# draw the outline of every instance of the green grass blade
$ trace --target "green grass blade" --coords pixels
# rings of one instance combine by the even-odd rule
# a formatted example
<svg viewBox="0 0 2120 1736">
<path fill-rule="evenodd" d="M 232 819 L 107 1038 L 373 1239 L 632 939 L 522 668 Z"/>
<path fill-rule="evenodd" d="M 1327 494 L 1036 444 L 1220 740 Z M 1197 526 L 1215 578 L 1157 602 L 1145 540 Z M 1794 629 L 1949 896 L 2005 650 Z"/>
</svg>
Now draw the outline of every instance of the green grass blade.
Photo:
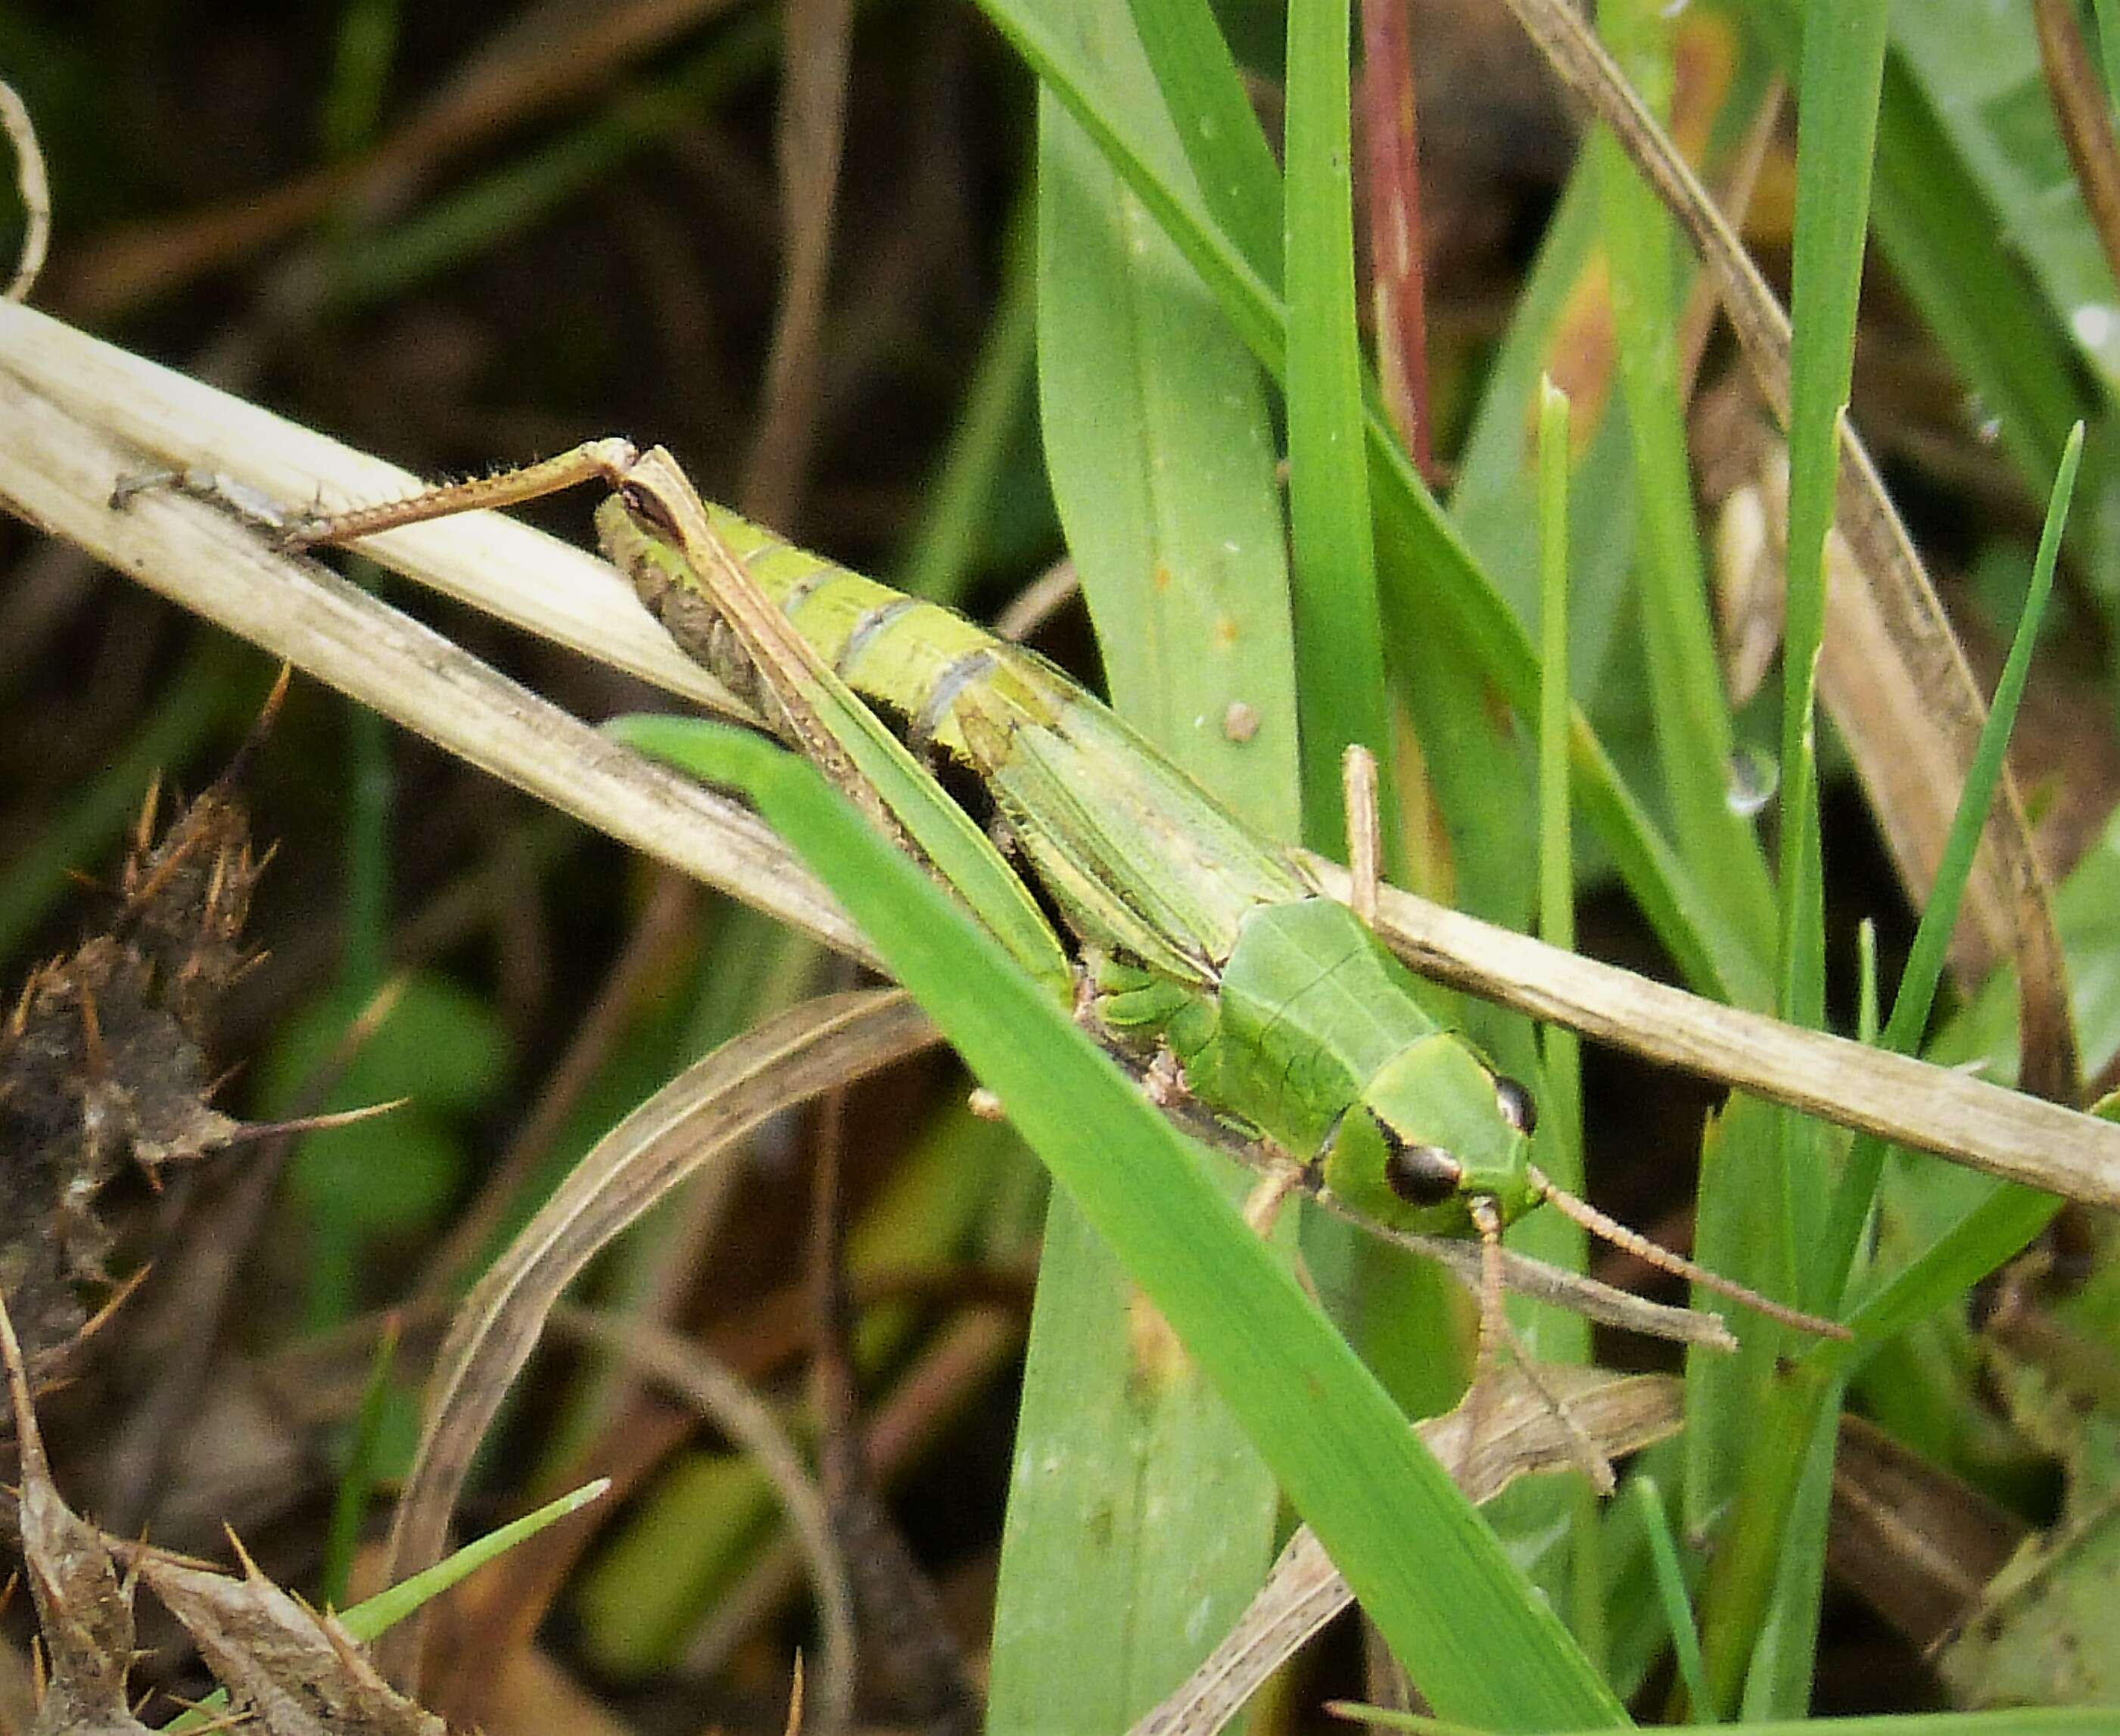
<svg viewBox="0 0 2120 1736">
<path fill-rule="evenodd" d="M 1961 1306 L 1969 1289 L 2023 1250 L 2048 1223 L 2064 1203 L 2055 1197 L 2011 1184 L 1986 1183 L 1977 1203 L 1926 1247 L 1919 1256 L 1883 1282 L 1847 1316 L 1847 1322 L 1857 1335 L 1854 1345 L 1829 1344 L 1814 1348 L 1809 1359 L 1829 1367 L 1844 1358 L 1854 1367 L 1891 1337 L 1946 1307 Z"/>
<path fill-rule="evenodd" d="M 1553 945 L 1571 952 L 1575 945 L 1574 856 L 1568 743 L 1569 714 L 1569 400 L 1548 379 L 1541 380 L 1539 457 L 1541 598 L 1541 652 L 1543 675 L 1539 717 L 1539 936 Z M 1580 1039 L 1565 1027 L 1553 1025 L 1543 1033 L 1544 1082 L 1546 1101 L 1540 1124 L 1558 1123 L 1559 1138 L 1541 1159 L 1547 1173 L 1571 1191 L 1583 1189 Z"/>
<path fill-rule="evenodd" d="M 679 744 L 695 768 L 741 786 L 831 888 L 898 976 L 928 1008 L 975 1074 L 1007 1103 L 1011 1117 L 1216 1386 L 1434 1706 L 1502 1731 L 1625 1722 L 1623 1710 L 1373 1380 L 1224 1197 L 1194 1149 L 1147 1105 L 1130 1082 L 918 871 L 872 833 L 809 766 L 750 736 L 643 719 L 628 727 L 629 739 Z"/>
<path fill-rule="evenodd" d="M 1570 671 L 1569 403 L 1567 397 L 1541 375 L 1538 394 L 1537 460 L 1541 684 L 1537 733 L 1537 932 L 1549 944 L 1572 951 L 1575 944 L 1575 867 L 1569 753 Z M 1510 1490 L 1496 1529 L 1513 1539 L 1534 1533 L 1566 1539 L 1542 1580 L 1564 1598 L 1571 1629 L 1610 1679 L 1605 1581 L 1609 1569 L 1597 1495 L 1585 1478 Z M 1570 1192 L 1584 1192 L 1584 1135 L 1579 1037 L 1572 1030 L 1550 1024 L 1536 1037 L 1541 1107 L 1534 1154 L 1546 1174 Z M 1514 1327 L 1531 1353 L 1541 1360 L 1578 1363 L 1592 1360 L 1588 1323 L 1553 1310 L 1513 1310 Z M 1561 1214 L 1537 1214 L 1518 1226 L 1511 1243 L 1518 1251 L 1575 1271 L 1587 1266 L 1588 1237 Z"/>
<path fill-rule="evenodd" d="M 610 1487 L 609 1478 L 597 1478 L 468 1543 L 430 1567 L 337 1614 L 338 1622 L 356 1641 L 370 1641 L 495 1557 L 600 1497 Z M 163 1728 L 167 1736 L 224 1727 L 226 1721 L 216 1717 L 228 1704 L 227 1691 L 216 1689 Z"/>
<path fill-rule="evenodd" d="M 1881 1041 L 1883 1047 L 1913 1054 L 1927 1023 L 1979 838 L 2004 768 L 2005 757 L 2049 597 L 2082 452 L 2085 429 L 2080 422 L 2071 433 L 2050 497 L 2030 585 L 1916 933 Z M 1844 1292 L 1884 1168 L 1885 1144 L 1866 1135 L 1855 1141 L 1836 1189 L 1824 1244 L 1806 1294 L 1816 1296 Z"/>
<path fill-rule="evenodd" d="M 1385 860 L 1397 858 L 1390 794 L 1391 744 L 1365 457 L 1362 368 L 1356 322 L 1352 233 L 1348 0 L 1290 0 L 1288 25 L 1285 267 L 1287 290 L 1285 395 L 1288 420 L 1290 532 L 1294 554 L 1293 601 L 1299 657 L 1304 841 L 1328 854 L 1344 849 L 1347 821 L 1341 794 L 1341 760 L 1349 745 L 1366 745 L 1384 767 Z"/>
<path fill-rule="evenodd" d="M 1886 39 L 1886 7 L 1872 0 L 1806 11 L 1798 100 L 1799 121 L 1789 444 L 1790 495 L 1782 740 L 1782 833 L 1778 1004 L 1783 1017 L 1814 1027 L 1824 1019 L 1824 939 L 1815 751 L 1817 663 L 1824 620 L 1825 547 L 1839 480 L 1839 427 L 1848 400 L 1880 86 Z M 1712 1713 L 1732 1710 L 1742 1692 L 1749 1716 L 1786 1712 L 1807 1679 L 1815 1633 L 1833 1421 L 1824 1408 L 1837 1391 L 1830 1381 L 1778 1382 L 1764 1395 L 1774 1423 L 1748 1441 L 1731 1548 L 1717 1561 L 1703 1619 Z M 1772 1237 L 1741 1278 L 1788 1295 L 1801 1250 L 1815 1249 L 1823 1228 L 1827 1139 L 1814 1123 L 1780 1116 L 1778 1209 L 1769 1216 Z M 1768 1186 L 1764 1171 L 1723 1178 L 1739 1191 Z M 1755 1659 L 1763 1633 L 1772 1643 Z"/>
<path fill-rule="evenodd" d="M 1824 542 L 1832 519 L 1839 467 L 1839 421 L 1848 403 L 1887 10 L 1875 0 L 1849 0 L 1849 3 L 1807 12 L 1799 90 L 1798 192 L 1792 318 L 1789 522 L 1782 758 L 1782 920 L 1780 1007 L 1784 1018 L 1815 1026 L 1823 1016 L 1822 918 L 1820 903 L 1815 735 L 1818 648 L 1824 627 Z"/>
<path fill-rule="evenodd" d="M 2085 440 L 2085 427 L 2080 421 L 2070 432 L 2053 485 L 2028 592 L 1938 866 L 1938 870 L 1881 1038 L 1884 1047 L 1912 1054 L 1927 1023 L 1945 966 L 1957 909 L 2005 764 L 2005 757 L 2052 591 Z"/>
<path fill-rule="evenodd" d="M 2039 72 L 2028 13 L 1950 0 L 1941 7 L 1906 8 L 1895 19 L 1879 114 L 1872 218 L 1876 236 L 1899 281 L 1959 368 L 1978 409 L 2026 482 L 2042 487 L 2056 469 L 2069 427 L 2093 407 L 2060 329 L 2069 314 L 2111 294 L 2099 252 L 2072 187 Z M 1801 13 L 1790 0 L 1750 7 L 1750 21 L 1785 67 L 1797 61 Z"/>
<path fill-rule="evenodd" d="M 1187 118 L 1177 132 L 1206 211 L 1265 285 L 1277 291 L 1282 284 L 1282 201 L 1281 171 L 1230 50 L 1208 7 L 1189 0 L 1132 0 L 1131 16 L 1169 114 Z"/>
<path fill-rule="evenodd" d="M 392 1390 L 392 1379 L 399 1326 L 395 1316 L 386 1318 L 372 1358 L 369 1379 L 355 1420 L 346 1464 L 336 1489 L 318 1578 L 321 1603 L 327 1608 L 342 1604 L 368 1510 L 381 1469 L 383 1432 Z"/>
<path fill-rule="evenodd" d="M 339 1620 L 354 1638 L 365 1642 L 374 1639 L 436 1595 L 439 1595 L 485 1563 L 600 1497 L 611 1486 L 607 1478 L 597 1478 L 465 1545 L 432 1567 L 340 1613 Z"/>
<path fill-rule="evenodd" d="M 1783 1017 L 1815 1027 L 1823 1020 L 1825 968 L 1817 808 L 1817 661 L 1825 610 L 1825 543 L 1840 467 L 1840 419 L 1847 405 L 1885 41 L 1885 6 L 1853 0 L 1804 14 L 1804 60 L 1797 93 L 1797 216 L 1789 427 L 1789 542 L 1781 730 L 1781 947 L 1777 997 Z M 1824 1492 L 1832 1462 L 1832 1417 L 1825 1412 L 1839 1388 L 1827 1380 L 1782 1380 L 1740 1398 L 1769 1419 L 1747 1438 L 1732 1546 L 1714 1564 L 1702 1612 L 1712 1715 L 1727 1713 L 1742 1699 L 1751 1718 L 1787 1712 L 1808 1680 L 1823 1563 Z M 1817 1247 L 1828 1201 L 1828 1135 L 1797 1115 L 1780 1115 L 1778 1208 L 1765 1216 L 1770 1240 L 1740 1276 L 1790 1295 L 1799 1251 Z M 1721 1179 L 1737 1191 L 1767 1187 L 1764 1168 Z M 1703 1218 L 1713 1207 L 1703 1182 Z"/>
<path fill-rule="evenodd" d="M 1734 740 L 1709 609 L 1709 586 L 1696 531 L 1679 343 L 1681 279 L 1675 222 L 1610 135 L 1601 131 L 1596 144 L 1619 366 L 1633 448 L 1637 507 L 1639 609 L 1662 790 L 1671 814 L 1676 844 L 1692 875 L 1763 957 L 1772 945 L 1775 907 L 1764 861 L 1750 821 L 1733 809 L 1727 795 Z M 1656 114 L 1667 110 L 1675 76 L 1671 15 L 1660 0 L 1602 7 L 1598 23 L 1608 49 Z"/>
<path fill-rule="evenodd" d="M 1271 426 L 1256 362 L 1225 325 L 1213 299 L 1062 108 L 1046 95 L 1039 104 L 1037 346 L 1040 407 L 1049 479 L 1100 642 L 1114 707 L 1265 832 L 1292 838 L 1299 819 L 1291 637 Z M 990 1731 L 1123 1729 L 1177 1686 L 1242 1613 L 1270 1561 L 1279 1490 L 1226 1404 L 1166 1334 L 1143 1328 L 1148 1308 L 1124 1270 L 1063 1189 L 1051 1198 L 1031 1326 L 996 1599 L 987 1711 Z M 1148 125 L 1165 132 L 1168 161 L 1183 162 L 1123 6 L 1081 5 L 1076 25 Z M 1249 708 L 1250 738 L 1234 740 L 1223 722 L 1235 703 Z"/>
<path fill-rule="evenodd" d="M 1663 1608 L 1679 1677 L 1692 1704 L 1704 1706 L 1709 1701 L 1704 1664 L 1681 1562 L 1655 1478 L 1643 1474 L 1630 1479 L 1632 1494 L 1648 1544 L 1658 1597 Z"/>
</svg>

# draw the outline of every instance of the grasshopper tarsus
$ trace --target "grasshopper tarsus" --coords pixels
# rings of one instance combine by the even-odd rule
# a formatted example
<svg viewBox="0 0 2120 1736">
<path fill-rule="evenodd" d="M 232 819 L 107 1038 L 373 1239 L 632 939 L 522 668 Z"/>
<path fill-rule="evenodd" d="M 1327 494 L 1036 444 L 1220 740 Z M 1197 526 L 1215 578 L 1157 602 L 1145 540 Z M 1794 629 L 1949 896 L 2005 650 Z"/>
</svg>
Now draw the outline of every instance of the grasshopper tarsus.
<svg viewBox="0 0 2120 1736">
<path fill-rule="evenodd" d="M 282 545 L 291 550 L 342 544 L 395 528 L 477 510 L 500 509 L 542 498 L 591 480 L 602 480 L 615 489 L 625 486 L 643 455 L 632 443 L 618 436 L 590 440 L 548 459 L 477 477 L 432 486 L 398 499 L 328 514 L 313 514 L 291 522 L 282 532 Z"/>
</svg>

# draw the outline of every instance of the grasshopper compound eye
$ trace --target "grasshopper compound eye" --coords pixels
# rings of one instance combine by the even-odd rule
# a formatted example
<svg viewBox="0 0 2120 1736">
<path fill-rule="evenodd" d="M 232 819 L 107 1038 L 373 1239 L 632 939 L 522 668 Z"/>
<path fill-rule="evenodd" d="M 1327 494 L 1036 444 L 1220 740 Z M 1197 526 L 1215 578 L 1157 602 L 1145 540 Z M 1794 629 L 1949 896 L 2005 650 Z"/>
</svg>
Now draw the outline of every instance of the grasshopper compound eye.
<svg viewBox="0 0 2120 1736">
<path fill-rule="evenodd" d="M 1508 1075 L 1496 1075 L 1495 1079 L 1498 1110 L 1504 1120 L 1518 1133 L 1527 1137 L 1534 1132 L 1537 1123 L 1537 1105 L 1527 1087 Z"/>
<path fill-rule="evenodd" d="M 1456 1158 L 1441 1148 L 1425 1144 L 1395 1144 L 1387 1156 L 1383 1172 L 1387 1183 L 1398 1199 L 1411 1205 L 1428 1207 L 1443 1205 L 1454 1196 L 1463 1178 L 1463 1168 Z"/>
</svg>

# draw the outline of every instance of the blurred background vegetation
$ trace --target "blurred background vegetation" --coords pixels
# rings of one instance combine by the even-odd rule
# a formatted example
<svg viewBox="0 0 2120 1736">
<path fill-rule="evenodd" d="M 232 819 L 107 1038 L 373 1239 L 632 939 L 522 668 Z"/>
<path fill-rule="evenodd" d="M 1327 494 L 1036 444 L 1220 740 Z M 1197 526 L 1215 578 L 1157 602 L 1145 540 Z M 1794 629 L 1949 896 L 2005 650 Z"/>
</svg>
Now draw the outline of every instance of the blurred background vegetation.
<svg viewBox="0 0 2120 1736">
<path fill-rule="evenodd" d="M 437 476 L 545 455 L 612 431 L 670 445 L 703 490 L 848 564 L 988 613 L 1046 572 L 1063 552 L 1037 434 L 1030 210 L 1034 92 L 1030 76 L 973 8 L 932 0 L 0 4 L 0 63 L 34 115 L 53 173 L 53 259 L 37 304 L 234 392 Z M 209 1549 L 224 1519 L 284 1583 L 323 1588 L 380 1309 L 402 1309 L 401 1371 L 368 1448 L 388 1469 L 402 1460 L 440 1304 L 597 1135 L 681 1064 L 834 968 L 742 908 L 723 905 L 299 682 L 244 791 L 276 847 L 250 935 L 267 950 L 220 1009 L 216 1054 L 233 1072 L 225 1101 L 252 1117 L 292 1113 L 328 1083 L 332 1102 L 411 1100 L 384 1121 L 304 1140 L 268 1195 L 221 1178 L 123 1202 L 132 1255 L 225 1237 L 226 1265 L 177 1351 L 128 1339 L 123 1316 L 77 1390 L 54 1399 L 63 1483 L 113 1529 Z M 2119 793 L 2112 441 L 2120 298 L 2073 186 L 2028 20 L 1972 0 L 1903 8 L 1890 63 L 1872 266 L 1854 407 L 1913 522 L 1978 666 L 1992 672 L 2022 596 L 2047 481 L 2069 420 L 2093 427 L 2071 559 L 2016 752 L 2051 872 L 2064 880 L 2097 842 Z M 675 1408 L 626 1390 L 563 1350 L 513 1413 L 480 1487 L 494 1516 L 523 1489 L 602 1469 L 632 1498 L 552 1566 L 523 1567 L 465 1618 L 473 1645 L 542 1636 L 495 1676 L 489 1728 L 529 1728 L 508 1697 L 592 1683 L 620 1713 L 551 1697 L 576 1722 L 770 1723 L 799 1630 L 750 1474 Z M 975 1656 L 984 1640 L 1042 1183 L 1006 1134 L 960 1114 L 939 1062 L 862 1092 L 854 1264 L 893 1304 L 866 1316 L 862 1350 L 895 1507 Z M 94 921 L 71 875 L 105 874 L 157 773 L 195 792 L 227 761 L 273 671 L 249 650 L 13 522 L 0 527 L 0 936 L 15 980 Z M 1420 0 L 1419 70 L 1431 472 L 1440 492 L 1471 467 L 1498 360 L 1527 331 L 1537 360 L 1570 382 L 1586 445 L 1611 383 L 1607 285 L 1588 264 L 1525 289 L 1577 162 L 1576 134 L 1534 56 L 1499 7 Z M 597 1276 L 769 1384 L 798 1375 L 809 1337 L 797 1259 L 805 1223 L 804 1127 L 765 1140 L 732 1194 L 695 1190 Z M 2060 1512 L 2067 1478 L 2085 1470 L 2066 1403 L 2007 1392 L 1967 1339 L 1908 1366 L 1898 1420 L 1964 1478 L 1958 1523 L 2011 1541 Z M 1675 132 L 1743 187 L 1749 242 L 1786 268 L 1792 130 L 1774 104 L 1789 20 L 1780 6 L 1695 5 L 1675 64 Z M 1706 1088 L 1609 1059 L 1593 1061 L 1588 1117 L 1600 1202 L 1652 1232 L 1683 1241 L 1691 1188 L 1667 1159 L 1698 1149 Z M 1899 1710 L 1943 1702 L 1911 1617 L 1837 1594 L 1820 1659 L 1819 1704 Z M 1829 792 L 1829 909 L 1839 962 L 1874 918 L 1889 965 L 1912 930 L 1888 856 L 1839 761 Z M 418 606 L 478 652 L 586 717 L 646 703 L 609 673 L 422 599 Z M 1712 343 L 1691 428 L 1701 505 L 1718 513 L 1764 465 L 1729 356 Z M 2108 887 L 2079 880 L 2068 910 L 2094 1075 L 2117 1042 Z M 1648 763 L 1643 682 L 1581 654 L 1593 717 L 1630 768 Z M 1639 966 L 1661 962 L 1645 927 L 1591 861 L 1584 949 Z M 1224 25 L 1276 131 L 1279 9 L 1232 0 Z M 825 182 L 783 167 L 786 128 L 821 123 L 844 55 L 844 141 Z M 1530 538 L 1513 497 L 1458 504 L 1497 567 Z M 1746 757 L 1732 770 L 1771 781 L 1772 699 L 1739 711 Z M 387 977 L 403 998 L 351 1061 L 337 1056 L 349 1023 Z M 1094 643 L 1076 611 L 1044 645 L 1095 680 Z M 1631 553 L 1624 499 L 1587 558 L 1623 573 Z M 2080 1228 L 2049 1251 L 2063 1270 L 2096 1239 Z M 579 501 L 532 515 L 585 533 Z M 2003 1042 L 2004 1009 L 1959 1053 Z M 1985 239 L 1978 258 L 1952 250 L 1953 225 Z M 1853 1007 L 1853 970 L 1835 965 L 1836 1005 Z"/>
</svg>

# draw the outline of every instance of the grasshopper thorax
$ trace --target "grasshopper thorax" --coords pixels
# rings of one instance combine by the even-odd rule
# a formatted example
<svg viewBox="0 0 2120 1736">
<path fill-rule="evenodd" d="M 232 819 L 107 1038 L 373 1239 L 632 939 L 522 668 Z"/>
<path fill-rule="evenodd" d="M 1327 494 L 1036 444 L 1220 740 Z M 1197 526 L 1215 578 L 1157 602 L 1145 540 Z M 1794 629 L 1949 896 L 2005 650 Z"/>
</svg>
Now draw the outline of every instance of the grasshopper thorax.
<svg viewBox="0 0 2120 1736">
<path fill-rule="evenodd" d="M 1532 1102 L 1523 1086 L 1495 1074 L 1458 1033 L 1439 1030 L 1407 1046 L 1378 1070 L 1331 1131 L 1321 1154 L 1323 1181 L 1342 1200 L 1388 1225 L 1426 1233 L 1464 1233 L 1472 1229 L 1471 1202 L 1485 1198 L 1504 1225 L 1538 1202 L 1527 1173 Z"/>
</svg>

